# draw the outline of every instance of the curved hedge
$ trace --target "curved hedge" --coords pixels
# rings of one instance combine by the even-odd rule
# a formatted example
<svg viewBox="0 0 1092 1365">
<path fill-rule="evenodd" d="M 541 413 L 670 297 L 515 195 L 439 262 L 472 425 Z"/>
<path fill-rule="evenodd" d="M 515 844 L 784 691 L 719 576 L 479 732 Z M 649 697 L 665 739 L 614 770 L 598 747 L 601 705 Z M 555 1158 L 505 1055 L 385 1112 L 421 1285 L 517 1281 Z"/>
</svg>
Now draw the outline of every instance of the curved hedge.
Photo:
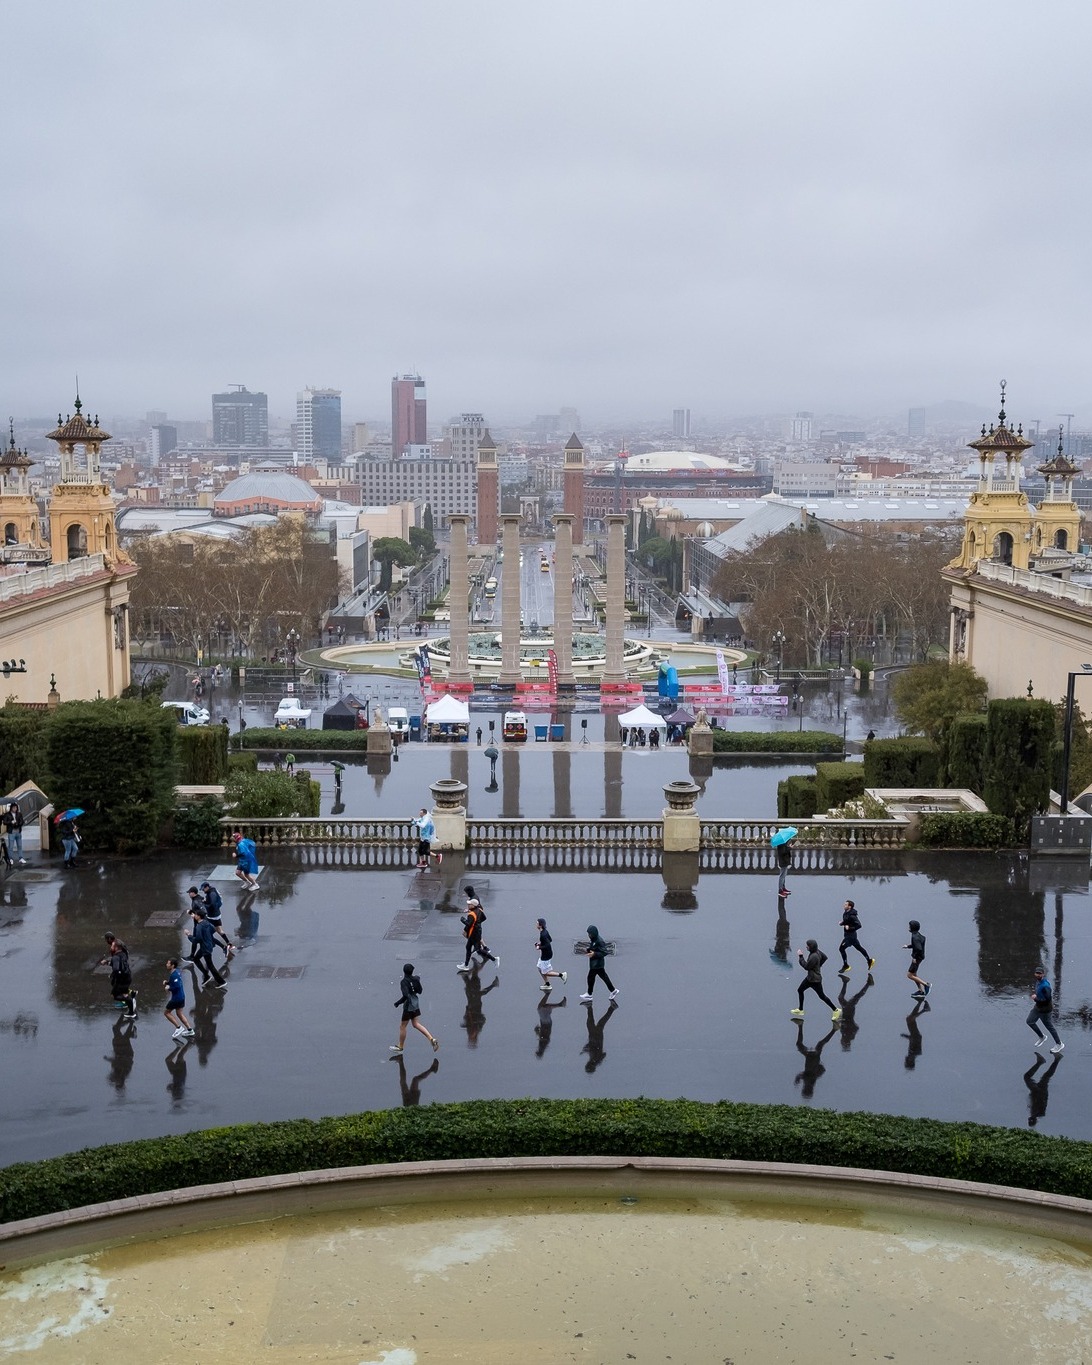
<svg viewBox="0 0 1092 1365">
<path fill-rule="evenodd" d="M 210 1173 L 227 1180 L 390 1162 L 545 1155 L 587 1156 L 626 1155 L 756 1160 L 820 1164 L 970 1180 L 1092 1199 L 1092 1143 L 1013 1129 L 866 1113 L 843 1113 L 799 1107 L 679 1100 L 566 1100 L 528 1099 L 476 1101 L 368 1112 L 340 1117 L 221 1128 L 94 1148 L 40 1162 L 17 1164 L 0 1171 L 0 1223 L 117 1199 L 209 1183 Z"/>
</svg>

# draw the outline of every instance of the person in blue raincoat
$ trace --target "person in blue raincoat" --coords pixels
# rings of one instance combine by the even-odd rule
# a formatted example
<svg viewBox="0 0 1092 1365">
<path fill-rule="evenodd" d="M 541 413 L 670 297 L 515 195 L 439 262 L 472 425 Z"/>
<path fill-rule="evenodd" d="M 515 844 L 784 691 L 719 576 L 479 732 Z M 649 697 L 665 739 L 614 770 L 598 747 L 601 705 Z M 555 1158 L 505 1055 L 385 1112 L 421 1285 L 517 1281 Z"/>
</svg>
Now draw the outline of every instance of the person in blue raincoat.
<svg viewBox="0 0 1092 1365">
<path fill-rule="evenodd" d="M 257 889 L 259 884 L 257 876 L 259 869 L 255 842 L 237 833 L 232 836 L 235 848 L 236 868 L 236 876 L 250 889 Z"/>
</svg>

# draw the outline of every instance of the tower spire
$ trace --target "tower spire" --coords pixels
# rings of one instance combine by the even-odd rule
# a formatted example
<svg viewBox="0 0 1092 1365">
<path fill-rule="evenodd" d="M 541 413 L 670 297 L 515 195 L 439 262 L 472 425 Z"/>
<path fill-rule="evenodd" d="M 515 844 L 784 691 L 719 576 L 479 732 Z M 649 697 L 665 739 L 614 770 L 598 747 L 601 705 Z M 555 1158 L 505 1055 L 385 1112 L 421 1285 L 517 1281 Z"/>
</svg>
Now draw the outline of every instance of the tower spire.
<svg viewBox="0 0 1092 1365">
<path fill-rule="evenodd" d="M 1003 378 L 1000 383 L 1001 406 L 999 416 L 999 426 L 1003 428 L 1006 424 L 1006 417 L 1005 406 L 1007 381 Z"/>
</svg>

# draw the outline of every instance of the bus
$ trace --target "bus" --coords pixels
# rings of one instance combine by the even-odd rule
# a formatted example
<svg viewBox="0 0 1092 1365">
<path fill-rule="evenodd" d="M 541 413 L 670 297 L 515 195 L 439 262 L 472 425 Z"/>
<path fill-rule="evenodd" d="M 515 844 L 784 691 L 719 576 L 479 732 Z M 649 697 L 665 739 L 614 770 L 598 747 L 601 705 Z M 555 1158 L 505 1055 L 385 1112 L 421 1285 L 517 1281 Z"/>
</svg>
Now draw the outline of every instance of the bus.
<svg viewBox="0 0 1092 1365">
<path fill-rule="evenodd" d="M 498 582 L 496 577 L 491 577 L 486 580 L 484 588 L 484 595 L 487 600 L 494 600 L 497 594 Z"/>
</svg>

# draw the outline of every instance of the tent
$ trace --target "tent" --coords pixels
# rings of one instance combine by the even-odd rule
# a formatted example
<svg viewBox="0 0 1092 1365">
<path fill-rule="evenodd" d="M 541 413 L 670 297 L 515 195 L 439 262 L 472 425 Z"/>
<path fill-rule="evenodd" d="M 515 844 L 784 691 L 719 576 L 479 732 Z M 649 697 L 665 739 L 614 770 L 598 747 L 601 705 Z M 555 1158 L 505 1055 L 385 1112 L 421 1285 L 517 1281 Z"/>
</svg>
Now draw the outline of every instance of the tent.
<svg viewBox="0 0 1092 1365">
<path fill-rule="evenodd" d="M 680 707 L 667 715 L 665 719 L 668 725 L 673 725 L 684 727 L 690 726 L 696 723 L 696 717 L 684 707 Z"/>
<path fill-rule="evenodd" d="M 667 720 L 641 703 L 632 710 L 621 714 L 617 719 L 622 732 L 622 744 L 636 740 L 638 731 L 644 731 L 646 737 L 650 736 L 652 732 L 656 732 L 658 740 L 666 740 L 667 732 Z"/>
<path fill-rule="evenodd" d="M 468 725 L 470 712 L 467 704 L 456 699 L 449 694 L 445 695 L 429 705 L 426 712 L 426 721 L 427 725 L 458 724 Z"/>
<path fill-rule="evenodd" d="M 368 703 L 357 698 L 351 693 L 347 693 L 324 711 L 322 722 L 322 730 L 353 730 L 366 727 L 368 721 Z"/>
</svg>

